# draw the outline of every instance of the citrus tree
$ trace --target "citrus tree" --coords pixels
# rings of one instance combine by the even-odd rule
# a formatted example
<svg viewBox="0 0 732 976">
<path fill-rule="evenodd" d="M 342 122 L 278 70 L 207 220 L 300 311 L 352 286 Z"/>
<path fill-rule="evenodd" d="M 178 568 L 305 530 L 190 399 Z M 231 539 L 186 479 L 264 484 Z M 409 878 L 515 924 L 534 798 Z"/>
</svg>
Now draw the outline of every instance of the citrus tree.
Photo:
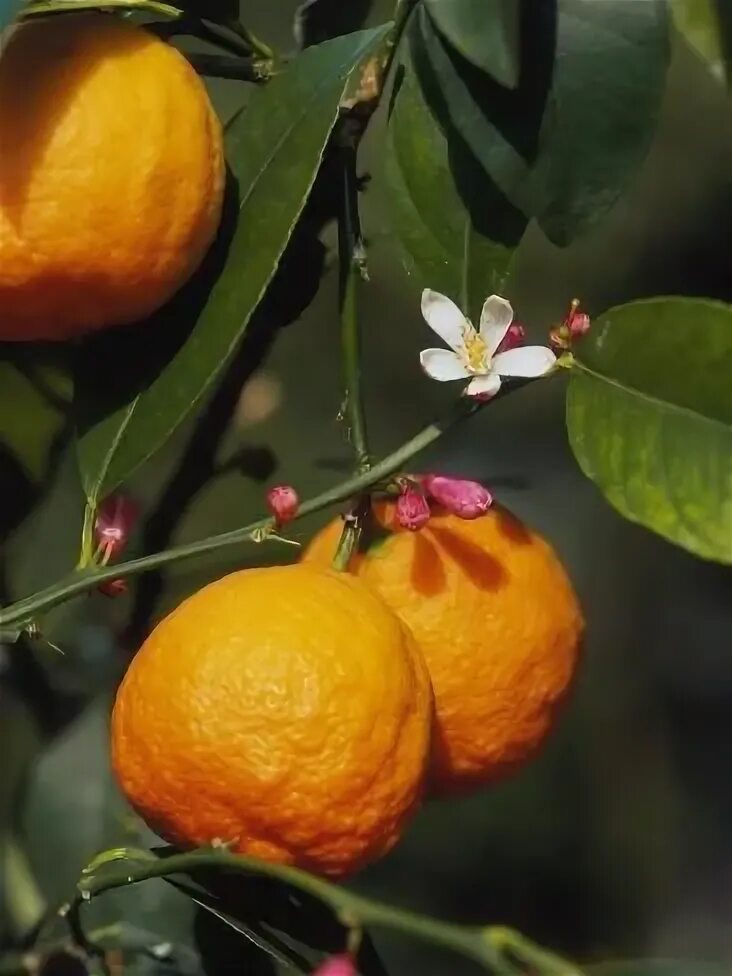
<svg viewBox="0 0 732 976">
<path fill-rule="evenodd" d="M 0 0 L 0 368 L 3 446 L 30 487 L 11 526 L 22 523 L 61 467 L 73 465 L 77 562 L 41 585 L 4 585 L 0 636 L 31 681 L 38 653 L 54 653 L 53 614 L 86 594 L 123 595 L 133 579 L 229 550 L 260 563 L 292 563 L 293 524 L 312 513 L 335 509 L 335 517 L 294 565 L 248 568 L 204 587 L 152 630 L 155 587 L 144 596 L 128 639 L 137 653 L 118 691 L 112 722 L 113 771 L 130 806 L 115 793 L 97 844 L 81 839 L 77 888 L 43 899 L 11 824 L 3 841 L 3 891 L 12 921 L 0 973 L 36 973 L 57 962 L 88 972 L 209 972 L 212 964 L 191 922 L 195 908 L 233 936 L 220 958 L 261 959 L 245 972 L 387 973 L 370 935 L 388 928 L 456 952 L 497 976 L 579 974 L 584 968 L 500 925 L 448 923 L 366 897 L 336 882 L 390 850 L 423 797 L 482 787 L 521 771 L 550 735 L 574 679 L 584 623 L 575 592 L 552 548 L 474 480 L 418 471 L 420 454 L 450 429 L 535 383 L 565 383 L 567 435 L 577 463 L 619 513 L 705 560 L 732 563 L 732 307 L 711 297 L 656 296 L 588 313 L 579 297 L 556 311 L 552 330 L 531 340 L 512 310 L 523 302 L 519 257 L 529 233 L 565 249 L 603 221 L 632 184 L 651 143 L 664 97 L 672 43 L 689 43 L 724 85 L 731 21 L 722 2 L 677 0 L 398 0 L 382 23 L 369 4 L 310 0 L 298 8 L 284 44 L 253 33 L 247 3 L 143 0 Z M 169 546 L 177 517 L 216 472 L 208 437 L 219 437 L 236 409 L 257 411 L 275 392 L 260 384 L 257 404 L 241 405 L 238 394 L 286 327 L 312 304 L 331 264 L 339 282 L 331 313 L 342 371 L 341 429 L 353 462 L 320 493 L 304 499 L 290 483 L 274 486 L 252 517 L 225 532 Z M 385 192 L 389 229 L 417 295 L 413 314 L 425 320 L 425 345 L 413 367 L 456 390 L 447 410 L 389 453 L 375 457 L 368 433 L 360 312 L 375 279 L 361 202 L 373 181 Z M 198 413 L 220 424 L 194 430 L 188 446 L 193 473 L 149 528 L 139 555 L 122 557 L 142 515 L 128 488 L 138 470 L 170 449 Z M 38 728 L 21 720 L 12 734 L 33 743 L 10 763 L 3 802 L 10 806 L 23 787 L 24 754 L 37 753 Z M 586 967 L 618 976 L 667 972 L 639 962 Z M 37 520 L 23 543 L 41 565 L 49 542 Z M 266 450 L 238 459 L 261 482 L 272 473 Z M 42 705 L 55 728 L 64 726 L 63 706 L 50 690 Z M 107 740 L 105 697 L 89 711 L 97 738 Z M 100 771 L 78 767 L 80 792 Z"/>
</svg>

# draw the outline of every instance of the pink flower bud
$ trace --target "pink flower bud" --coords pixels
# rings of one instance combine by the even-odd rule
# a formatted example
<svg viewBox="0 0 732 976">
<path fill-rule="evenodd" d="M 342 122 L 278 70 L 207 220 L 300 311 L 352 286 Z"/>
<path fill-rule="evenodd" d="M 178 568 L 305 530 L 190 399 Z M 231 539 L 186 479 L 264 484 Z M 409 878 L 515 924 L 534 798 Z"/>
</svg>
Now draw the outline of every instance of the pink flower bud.
<svg viewBox="0 0 732 976">
<path fill-rule="evenodd" d="M 589 315 L 575 310 L 569 316 L 566 323 L 572 338 L 579 338 L 583 336 L 589 331 L 591 324 L 591 320 Z"/>
<path fill-rule="evenodd" d="M 508 350 L 522 346 L 525 342 L 526 334 L 524 326 L 518 322 L 512 322 L 496 350 L 496 354 L 508 351 Z"/>
<path fill-rule="evenodd" d="M 139 509 L 136 503 L 128 496 L 121 494 L 113 494 L 104 500 L 98 510 L 94 528 L 94 538 L 102 557 L 102 563 L 106 564 L 114 556 L 118 556 L 126 546 L 131 532 L 138 518 Z"/>
<path fill-rule="evenodd" d="M 106 580 L 97 587 L 98 591 L 105 596 L 112 598 L 119 596 L 127 592 L 128 588 L 127 581 L 122 578 Z"/>
<path fill-rule="evenodd" d="M 408 485 L 403 490 L 397 501 L 396 508 L 397 521 L 402 526 L 412 531 L 416 531 L 420 529 L 429 521 L 431 513 L 428 503 L 422 491 L 412 485 Z"/>
<path fill-rule="evenodd" d="M 492 506 L 493 498 L 490 492 L 482 485 L 477 482 L 436 475 L 427 475 L 423 480 L 424 486 L 433 499 L 450 512 L 463 519 L 474 519 L 484 514 Z"/>
<path fill-rule="evenodd" d="M 267 494 L 267 507 L 278 525 L 284 525 L 296 517 L 300 505 L 298 494 L 292 486 L 284 485 L 272 487 Z"/>
<path fill-rule="evenodd" d="M 352 958 L 348 955 L 339 955 L 328 959 L 314 972 L 313 976 L 357 976 L 357 972 Z"/>
</svg>

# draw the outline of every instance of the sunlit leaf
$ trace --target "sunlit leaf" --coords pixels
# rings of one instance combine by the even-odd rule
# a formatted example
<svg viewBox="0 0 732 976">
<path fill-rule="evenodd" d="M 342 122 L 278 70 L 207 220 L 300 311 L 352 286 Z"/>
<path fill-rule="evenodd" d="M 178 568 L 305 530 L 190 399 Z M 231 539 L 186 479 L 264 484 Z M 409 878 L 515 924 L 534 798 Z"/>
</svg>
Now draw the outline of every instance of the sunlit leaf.
<svg viewBox="0 0 732 976">
<path fill-rule="evenodd" d="M 599 318 L 579 349 L 579 368 L 573 369 L 567 396 L 567 422 L 571 446 L 582 468 L 624 516 L 647 527 L 700 556 L 732 564 L 732 312 L 732 307 L 718 302 L 683 298 L 660 298 L 632 303 L 612 309 Z"/>
<path fill-rule="evenodd" d="M 273 275 L 310 190 L 352 71 L 384 35 L 385 28 L 352 34 L 309 49 L 269 83 L 253 93 L 248 109 L 235 120 L 228 131 L 227 156 L 238 186 L 237 200 L 230 200 L 231 224 L 223 229 L 218 252 L 214 249 L 202 274 L 153 320 L 85 343 L 77 384 L 77 409 L 80 423 L 79 454 L 84 488 L 91 505 L 117 486 L 164 442 L 187 415 L 195 408 L 238 346 L 251 317 Z"/>
<path fill-rule="evenodd" d="M 729 0 L 672 0 L 671 7 L 673 17 L 676 27 L 688 43 L 708 66 L 713 76 L 722 82 L 728 77 L 729 68 L 726 62 L 723 42 L 722 19 L 725 15 L 723 4 Z M 728 11 L 727 15 L 732 31 L 732 11 Z"/>
</svg>

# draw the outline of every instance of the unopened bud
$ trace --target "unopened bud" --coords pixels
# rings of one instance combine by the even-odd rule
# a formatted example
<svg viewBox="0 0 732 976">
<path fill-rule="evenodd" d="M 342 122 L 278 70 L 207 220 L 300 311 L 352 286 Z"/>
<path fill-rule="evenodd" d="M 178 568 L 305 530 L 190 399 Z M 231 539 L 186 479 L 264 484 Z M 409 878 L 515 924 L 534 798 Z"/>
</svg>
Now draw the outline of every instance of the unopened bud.
<svg viewBox="0 0 732 976">
<path fill-rule="evenodd" d="M 429 521 L 431 513 L 429 505 L 422 491 L 417 487 L 409 485 L 402 492 L 397 501 L 396 508 L 397 520 L 401 526 L 411 531 L 416 531 L 420 529 Z"/>
<path fill-rule="evenodd" d="M 569 317 L 566 324 L 572 337 L 577 338 L 584 336 L 589 331 L 591 324 L 591 320 L 588 314 L 574 310 Z"/>
<path fill-rule="evenodd" d="M 524 345 L 526 337 L 525 327 L 520 322 L 512 322 L 496 350 L 496 354 L 502 353 L 514 348 Z"/>
<path fill-rule="evenodd" d="M 102 563 L 106 564 L 111 558 L 119 555 L 126 546 L 131 532 L 137 520 L 139 512 L 138 506 L 130 497 L 123 494 L 113 494 L 104 500 L 98 510 L 94 528 L 94 535 L 96 544 L 101 556 Z"/>
<path fill-rule="evenodd" d="M 427 491 L 436 502 L 453 514 L 463 519 L 474 519 L 484 514 L 491 507 L 493 500 L 491 493 L 482 485 L 478 482 L 435 475 L 428 475 L 423 478 L 423 483 Z"/>
<path fill-rule="evenodd" d="M 278 525 L 283 525 L 291 521 L 296 517 L 300 505 L 298 494 L 292 486 L 284 485 L 272 487 L 267 495 L 267 507 Z"/>
<path fill-rule="evenodd" d="M 127 581 L 122 578 L 118 578 L 105 581 L 97 587 L 98 591 L 105 596 L 112 598 L 119 596 L 127 592 L 128 588 Z"/>
<path fill-rule="evenodd" d="M 353 960 L 350 955 L 339 955 L 328 959 L 315 970 L 313 976 L 357 976 L 357 971 Z"/>
</svg>

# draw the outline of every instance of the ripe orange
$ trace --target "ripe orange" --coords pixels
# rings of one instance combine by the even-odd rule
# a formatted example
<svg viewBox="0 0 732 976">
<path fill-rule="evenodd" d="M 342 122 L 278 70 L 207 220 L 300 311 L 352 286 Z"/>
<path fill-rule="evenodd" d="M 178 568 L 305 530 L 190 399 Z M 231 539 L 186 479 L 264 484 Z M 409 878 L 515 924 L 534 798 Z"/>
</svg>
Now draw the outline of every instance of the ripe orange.
<svg viewBox="0 0 732 976">
<path fill-rule="evenodd" d="M 234 850 L 336 877 L 347 874 L 387 851 L 397 840 L 420 795 L 429 748 L 433 701 L 426 668 L 407 628 L 369 588 L 350 575 L 314 566 L 299 565 L 245 570 L 225 577 L 195 593 L 157 626 L 135 657 L 118 691 L 112 719 L 112 761 L 123 791 L 148 824 L 165 838 L 184 846 L 204 845 L 217 839 L 233 844 Z"/>
<path fill-rule="evenodd" d="M 519 768 L 535 755 L 555 723 L 558 709 L 564 700 L 576 668 L 583 621 L 576 597 L 562 566 L 549 544 L 508 512 L 496 506 L 477 520 L 465 521 L 438 509 L 421 532 L 409 532 L 397 524 L 393 502 L 376 505 L 377 531 L 371 547 L 355 557 L 351 569 L 377 592 L 411 629 L 423 653 L 434 687 L 437 727 L 432 746 L 432 788 L 435 793 L 453 792 L 500 779 Z M 322 564 L 331 560 L 341 529 L 336 519 L 314 538 L 304 558 Z"/>
<path fill-rule="evenodd" d="M 222 130 L 200 79 L 182 55 L 147 31 L 106 13 L 79 13 L 32 21 L 18 28 L 1 51 L 0 68 L 0 340 L 63 339 L 93 330 L 140 320 L 164 304 L 195 271 L 215 235 L 220 220 L 224 181 Z"/>
</svg>

